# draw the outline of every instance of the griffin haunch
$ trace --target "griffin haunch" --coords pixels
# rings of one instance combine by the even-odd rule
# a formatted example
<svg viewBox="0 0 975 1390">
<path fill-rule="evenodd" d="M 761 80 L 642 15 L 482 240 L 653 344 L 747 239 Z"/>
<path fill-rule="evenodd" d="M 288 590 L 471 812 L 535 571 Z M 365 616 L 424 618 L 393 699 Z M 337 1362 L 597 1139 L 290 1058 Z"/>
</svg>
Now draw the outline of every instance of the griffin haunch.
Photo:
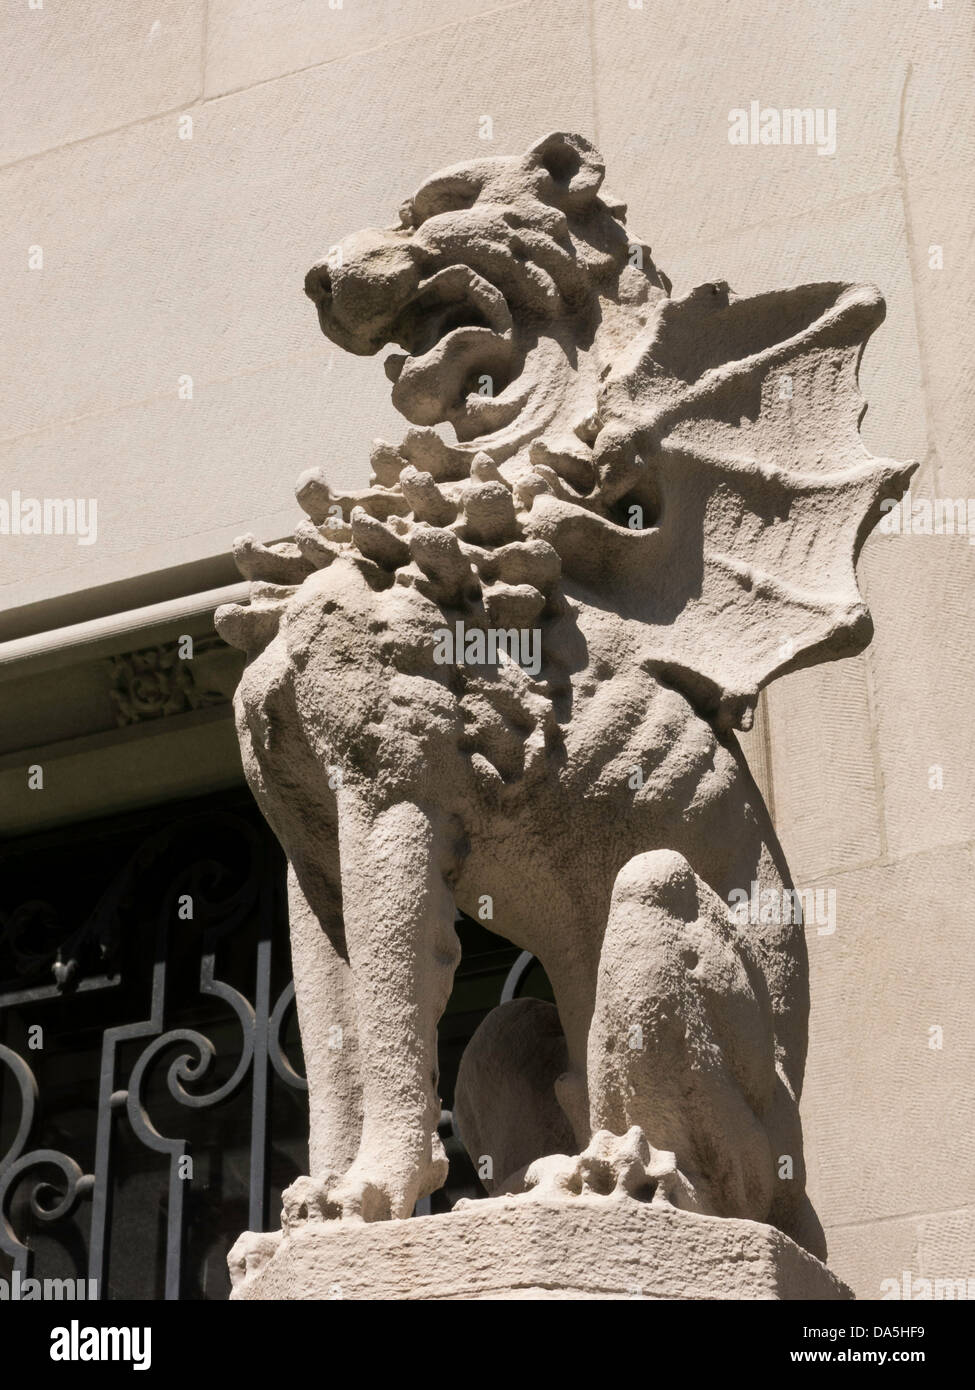
<svg viewBox="0 0 975 1390">
<path fill-rule="evenodd" d="M 473 666 L 496 665 L 506 659 L 512 660 L 528 674 L 534 676 L 539 674 L 541 667 L 541 634 L 538 628 L 518 629 L 468 627 L 459 619 L 452 628 L 437 628 L 434 633 L 433 660 L 439 665 L 469 665 Z"/>
</svg>

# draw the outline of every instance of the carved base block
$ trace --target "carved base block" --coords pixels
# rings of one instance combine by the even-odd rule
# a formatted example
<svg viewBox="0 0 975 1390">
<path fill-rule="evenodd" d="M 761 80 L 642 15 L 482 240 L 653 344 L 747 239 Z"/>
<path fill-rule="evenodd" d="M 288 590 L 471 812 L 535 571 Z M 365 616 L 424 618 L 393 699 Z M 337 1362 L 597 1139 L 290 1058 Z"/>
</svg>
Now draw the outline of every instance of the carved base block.
<svg viewBox="0 0 975 1390">
<path fill-rule="evenodd" d="M 626 1199 L 577 1197 L 567 1203 L 503 1198 L 475 1202 L 451 1214 L 380 1223 L 308 1222 L 286 1236 L 244 1233 L 230 1254 L 234 1299 L 262 1300 L 355 1299 L 390 1300 L 599 1299 L 627 1298 L 706 1300 L 851 1300 L 854 1294 L 820 1262 L 775 1228 L 750 1221 L 712 1218 Z"/>
</svg>

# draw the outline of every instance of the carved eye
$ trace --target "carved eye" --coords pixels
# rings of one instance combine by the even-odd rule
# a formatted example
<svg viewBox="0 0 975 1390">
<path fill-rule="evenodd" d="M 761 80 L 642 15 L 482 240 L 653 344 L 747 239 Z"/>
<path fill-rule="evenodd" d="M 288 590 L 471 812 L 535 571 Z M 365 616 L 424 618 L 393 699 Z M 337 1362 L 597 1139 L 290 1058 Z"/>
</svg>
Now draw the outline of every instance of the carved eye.
<svg viewBox="0 0 975 1390">
<path fill-rule="evenodd" d="M 418 226 L 430 218 L 447 213 L 465 210 L 473 206 L 481 193 L 481 184 L 468 178 L 452 177 L 432 181 L 419 189 L 412 200 L 413 204 L 414 225 Z"/>
<path fill-rule="evenodd" d="M 639 483 L 609 507 L 608 515 L 616 524 L 629 530 L 640 531 L 656 528 L 661 524 L 663 509 L 663 499 L 657 478 L 649 472 Z"/>
<path fill-rule="evenodd" d="M 554 143 L 540 153 L 540 162 L 556 183 L 564 187 L 569 185 L 582 166 L 582 160 L 579 151 L 571 145 L 562 143 Z"/>
</svg>

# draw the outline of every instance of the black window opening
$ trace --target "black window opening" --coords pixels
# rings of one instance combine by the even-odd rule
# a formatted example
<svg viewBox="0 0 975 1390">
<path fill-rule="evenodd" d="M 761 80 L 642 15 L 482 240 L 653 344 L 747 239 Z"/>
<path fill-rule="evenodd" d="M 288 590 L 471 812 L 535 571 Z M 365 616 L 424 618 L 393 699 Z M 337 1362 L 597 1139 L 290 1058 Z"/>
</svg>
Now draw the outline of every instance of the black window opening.
<svg viewBox="0 0 975 1390">
<path fill-rule="evenodd" d="M 106 1299 L 226 1299 L 230 1289 L 226 1253 L 242 1230 L 278 1228 L 282 1190 L 307 1169 L 307 1097 L 291 980 L 284 855 L 243 790 L 36 835 L 0 850 L 0 1277 L 96 1281 L 83 1289 Z M 461 916 L 457 923 L 463 954 L 438 1041 L 444 1111 L 440 1131 L 451 1164 L 447 1184 L 419 1209 L 437 1213 L 484 1191 L 453 1132 L 450 1111 L 460 1055 L 480 1021 L 505 994 L 553 998 L 542 968 L 477 921 Z"/>
</svg>

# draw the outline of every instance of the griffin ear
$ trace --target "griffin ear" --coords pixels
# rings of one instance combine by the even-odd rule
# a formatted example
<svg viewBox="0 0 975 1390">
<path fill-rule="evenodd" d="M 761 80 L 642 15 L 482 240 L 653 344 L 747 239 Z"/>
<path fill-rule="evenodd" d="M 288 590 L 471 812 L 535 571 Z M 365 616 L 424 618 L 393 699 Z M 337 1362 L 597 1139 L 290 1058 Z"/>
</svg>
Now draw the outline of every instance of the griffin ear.
<svg viewBox="0 0 975 1390">
<path fill-rule="evenodd" d="M 544 169 L 551 181 L 554 202 L 564 210 L 583 211 L 594 203 L 604 176 L 605 166 L 602 157 L 592 144 L 583 137 L 575 133 L 552 132 L 527 150 L 526 158 L 530 165 Z"/>
</svg>

